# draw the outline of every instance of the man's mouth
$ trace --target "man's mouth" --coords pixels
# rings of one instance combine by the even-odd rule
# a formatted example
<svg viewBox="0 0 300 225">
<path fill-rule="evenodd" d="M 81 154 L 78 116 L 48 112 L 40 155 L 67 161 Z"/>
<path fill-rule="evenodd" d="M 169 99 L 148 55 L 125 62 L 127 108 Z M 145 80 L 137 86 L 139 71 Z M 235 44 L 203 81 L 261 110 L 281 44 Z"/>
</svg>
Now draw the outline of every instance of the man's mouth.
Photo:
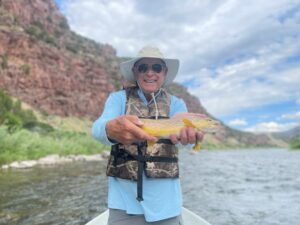
<svg viewBox="0 0 300 225">
<path fill-rule="evenodd" d="M 148 79 L 143 81 L 146 83 L 155 83 L 157 81 L 152 79 Z"/>
</svg>

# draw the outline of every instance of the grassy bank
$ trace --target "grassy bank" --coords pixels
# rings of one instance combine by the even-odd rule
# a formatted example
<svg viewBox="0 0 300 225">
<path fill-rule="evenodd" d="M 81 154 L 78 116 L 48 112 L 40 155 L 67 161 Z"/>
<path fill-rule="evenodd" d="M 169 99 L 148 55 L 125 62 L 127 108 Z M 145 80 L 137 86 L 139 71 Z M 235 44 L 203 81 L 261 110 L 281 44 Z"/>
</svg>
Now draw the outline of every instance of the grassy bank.
<svg viewBox="0 0 300 225">
<path fill-rule="evenodd" d="M 82 154 L 87 155 L 99 153 L 107 148 L 108 148 L 93 139 L 90 134 L 91 125 L 92 121 L 82 118 L 65 118 L 49 115 L 45 112 L 40 112 L 33 109 L 28 105 L 24 104 L 20 100 L 10 97 L 5 91 L 0 89 L 0 165 L 7 164 L 14 161 L 37 159 L 52 154 L 58 154 L 62 156 L 67 155 L 75 155 Z"/>
<path fill-rule="evenodd" d="M 12 162 L 12 161 L 23 160 L 37 159 L 45 156 L 50 154 L 69 155 L 73 154 L 75 155 L 79 154 L 83 154 L 87 155 L 99 153 L 108 148 L 93 139 L 89 134 L 76 132 L 64 131 L 56 131 L 50 132 L 46 134 L 41 134 L 36 132 L 32 132 L 25 129 L 21 129 L 13 133 L 8 132 L 5 126 L 0 126 L 0 165 L 6 164 Z"/>
<path fill-rule="evenodd" d="M 290 149 L 295 150 L 300 150 L 300 138 L 295 138 L 291 140 L 290 145 Z"/>
</svg>

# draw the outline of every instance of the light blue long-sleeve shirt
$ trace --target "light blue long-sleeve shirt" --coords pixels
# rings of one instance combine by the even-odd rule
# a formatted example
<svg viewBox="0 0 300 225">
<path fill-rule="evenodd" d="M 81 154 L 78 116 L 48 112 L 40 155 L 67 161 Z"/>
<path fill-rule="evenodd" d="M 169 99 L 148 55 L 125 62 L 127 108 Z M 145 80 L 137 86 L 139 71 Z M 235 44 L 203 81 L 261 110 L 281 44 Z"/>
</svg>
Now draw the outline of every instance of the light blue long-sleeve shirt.
<svg viewBox="0 0 300 225">
<path fill-rule="evenodd" d="M 147 178 L 144 174 L 143 179 L 143 195 L 144 201 L 140 202 L 136 200 L 137 192 L 137 182 L 113 177 L 108 177 L 108 207 L 114 209 L 118 209 L 125 210 L 129 214 L 144 214 L 146 221 L 151 222 L 165 219 L 177 216 L 181 213 L 182 198 L 180 182 L 179 178 L 167 178 L 163 179 Z M 108 139 L 105 128 L 108 121 L 117 117 L 125 114 L 126 94 L 124 90 L 116 92 L 110 94 L 105 104 L 104 110 L 101 116 L 94 122 L 92 130 L 93 136 L 104 144 L 109 145 L 115 144 Z M 170 107 L 170 117 L 179 112 L 188 112 L 185 103 L 180 99 L 172 95 Z M 138 94 L 146 106 L 148 103 L 142 91 L 139 89 Z"/>
</svg>

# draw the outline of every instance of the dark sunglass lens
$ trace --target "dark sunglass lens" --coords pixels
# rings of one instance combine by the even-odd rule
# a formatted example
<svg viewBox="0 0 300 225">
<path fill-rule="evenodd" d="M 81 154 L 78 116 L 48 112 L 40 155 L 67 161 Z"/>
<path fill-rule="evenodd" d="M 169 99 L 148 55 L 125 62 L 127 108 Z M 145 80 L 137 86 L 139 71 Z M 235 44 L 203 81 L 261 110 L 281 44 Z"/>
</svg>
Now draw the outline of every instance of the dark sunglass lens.
<svg viewBox="0 0 300 225">
<path fill-rule="evenodd" d="M 160 73 L 162 70 L 162 65 L 160 64 L 153 64 L 152 66 L 152 70 L 157 73 Z"/>
<path fill-rule="evenodd" d="M 138 67 L 138 71 L 141 73 L 145 73 L 148 69 L 148 65 L 146 64 L 140 64 Z"/>
</svg>

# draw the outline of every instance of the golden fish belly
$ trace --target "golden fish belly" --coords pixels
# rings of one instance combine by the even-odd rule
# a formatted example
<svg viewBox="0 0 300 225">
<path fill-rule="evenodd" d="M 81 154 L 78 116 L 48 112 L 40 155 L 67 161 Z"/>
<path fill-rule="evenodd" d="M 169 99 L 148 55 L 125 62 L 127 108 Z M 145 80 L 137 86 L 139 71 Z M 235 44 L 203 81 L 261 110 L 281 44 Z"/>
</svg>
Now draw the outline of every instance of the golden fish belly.
<svg viewBox="0 0 300 225">
<path fill-rule="evenodd" d="M 177 121 L 167 120 L 150 120 L 144 119 L 146 120 L 142 120 L 144 124 L 144 125 L 142 128 L 144 131 L 150 135 L 157 136 L 155 137 L 167 138 L 172 134 L 174 134 L 179 135 L 180 131 L 183 127 L 183 124 L 181 123 L 177 123 Z"/>
</svg>

